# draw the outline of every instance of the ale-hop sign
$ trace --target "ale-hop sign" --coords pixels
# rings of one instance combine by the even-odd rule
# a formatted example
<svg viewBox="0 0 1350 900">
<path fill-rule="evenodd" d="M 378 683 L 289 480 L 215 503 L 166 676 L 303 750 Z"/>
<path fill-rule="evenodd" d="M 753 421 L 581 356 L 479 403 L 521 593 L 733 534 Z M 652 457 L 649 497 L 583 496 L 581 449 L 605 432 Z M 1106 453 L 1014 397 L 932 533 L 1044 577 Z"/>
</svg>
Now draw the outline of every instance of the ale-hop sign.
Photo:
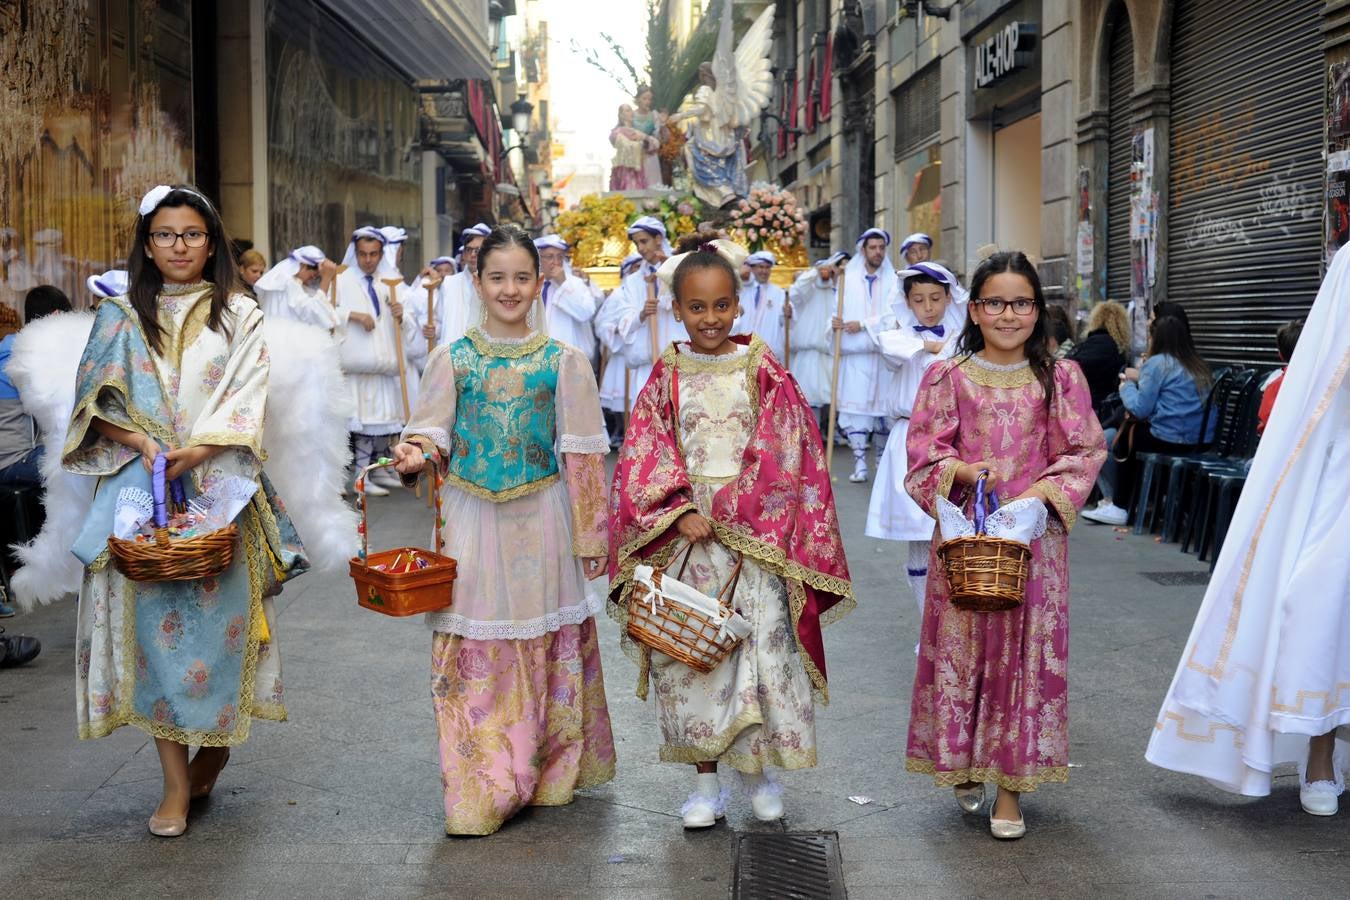
<svg viewBox="0 0 1350 900">
<path fill-rule="evenodd" d="M 1012 21 L 975 47 L 975 82 L 977 88 L 990 87 L 1015 72 L 1032 64 L 1037 42 L 1037 26 L 1031 23 Z"/>
</svg>

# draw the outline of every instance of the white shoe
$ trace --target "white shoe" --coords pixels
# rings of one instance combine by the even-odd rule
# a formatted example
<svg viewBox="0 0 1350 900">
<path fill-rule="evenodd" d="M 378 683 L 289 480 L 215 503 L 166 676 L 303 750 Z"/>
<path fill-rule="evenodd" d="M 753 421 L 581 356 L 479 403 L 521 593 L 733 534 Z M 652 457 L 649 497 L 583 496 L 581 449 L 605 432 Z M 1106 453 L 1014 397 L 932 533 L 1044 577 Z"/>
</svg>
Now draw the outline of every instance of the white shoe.
<svg viewBox="0 0 1350 900">
<path fill-rule="evenodd" d="M 381 497 L 388 496 L 389 491 L 368 476 L 365 480 L 365 493 L 369 496 Z M 352 487 L 353 491 L 359 494 L 354 479 Z"/>
<path fill-rule="evenodd" d="M 1310 815 L 1323 816 L 1334 816 L 1338 811 L 1338 797 L 1345 789 L 1344 777 L 1342 773 L 1342 759 L 1334 758 L 1333 763 L 1334 780 L 1329 781 L 1325 780 L 1312 782 L 1307 782 L 1306 759 L 1300 762 L 1299 768 L 1300 784 L 1300 802 L 1303 810 Z"/>
<path fill-rule="evenodd" d="M 1100 524 L 1116 526 L 1123 526 L 1127 523 L 1128 517 L 1127 511 L 1111 503 L 1103 503 L 1096 508 L 1082 512 L 1081 517 L 1086 520 Z"/>
<path fill-rule="evenodd" d="M 849 477 L 849 481 L 853 483 L 865 483 L 868 479 L 868 470 L 866 462 L 860 461 L 856 464 L 854 472 Z"/>
<path fill-rule="evenodd" d="M 957 786 L 953 789 L 957 801 L 962 810 L 968 813 L 977 813 L 982 806 L 985 799 L 985 785 L 981 783 L 972 788 Z"/>
<path fill-rule="evenodd" d="M 690 794 L 681 811 L 683 818 L 683 827 L 687 830 L 703 829 L 713 827 L 717 820 L 724 818 L 727 797 L 727 793 L 724 789 L 716 795 L 696 791 Z"/>
<path fill-rule="evenodd" d="M 391 470 L 387 468 L 381 468 L 372 471 L 371 475 L 368 478 L 368 483 L 372 480 L 384 488 L 402 488 L 403 484 L 400 478 Z"/>
<path fill-rule="evenodd" d="M 742 779 L 749 794 L 752 809 L 757 819 L 763 822 L 776 822 L 784 816 L 783 791 L 781 784 L 768 778 L 767 775 L 743 775 Z"/>
<path fill-rule="evenodd" d="M 1001 840 L 1014 840 L 1022 838 L 1026 833 L 1024 818 L 1015 821 L 995 819 L 991 817 L 989 821 L 991 835 L 995 838 Z"/>
</svg>

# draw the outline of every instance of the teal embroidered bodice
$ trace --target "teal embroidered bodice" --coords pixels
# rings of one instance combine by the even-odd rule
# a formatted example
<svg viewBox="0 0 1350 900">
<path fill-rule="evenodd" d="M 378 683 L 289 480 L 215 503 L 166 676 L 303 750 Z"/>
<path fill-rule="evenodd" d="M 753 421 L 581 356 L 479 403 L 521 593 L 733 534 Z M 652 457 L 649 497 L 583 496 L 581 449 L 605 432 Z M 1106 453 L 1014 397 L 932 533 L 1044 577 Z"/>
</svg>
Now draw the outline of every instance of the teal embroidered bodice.
<svg viewBox="0 0 1350 900">
<path fill-rule="evenodd" d="M 556 430 L 556 393 L 564 345 L 538 334 L 521 343 L 494 341 L 475 327 L 449 349 L 455 375 L 457 399 L 448 470 L 450 481 L 472 493 L 499 502 L 529 494 L 557 480 L 559 465 L 554 449 Z"/>
</svg>

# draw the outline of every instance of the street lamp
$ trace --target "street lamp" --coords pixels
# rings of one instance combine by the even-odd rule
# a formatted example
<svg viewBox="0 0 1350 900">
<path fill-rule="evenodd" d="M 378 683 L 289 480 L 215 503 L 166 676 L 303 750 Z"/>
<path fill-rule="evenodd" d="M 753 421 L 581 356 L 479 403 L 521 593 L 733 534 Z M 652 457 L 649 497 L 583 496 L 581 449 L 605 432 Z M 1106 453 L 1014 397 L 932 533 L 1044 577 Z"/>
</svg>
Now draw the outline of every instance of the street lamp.
<svg viewBox="0 0 1350 900">
<path fill-rule="evenodd" d="M 501 150 L 501 157 L 505 157 L 513 150 L 525 148 L 530 128 L 531 115 L 534 107 L 527 99 L 523 92 L 510 106 L 510 117 L 502 116 L 502 123 L 503 127 L 512 131 L 518 136 L 520 143 Z"/>
</svg>

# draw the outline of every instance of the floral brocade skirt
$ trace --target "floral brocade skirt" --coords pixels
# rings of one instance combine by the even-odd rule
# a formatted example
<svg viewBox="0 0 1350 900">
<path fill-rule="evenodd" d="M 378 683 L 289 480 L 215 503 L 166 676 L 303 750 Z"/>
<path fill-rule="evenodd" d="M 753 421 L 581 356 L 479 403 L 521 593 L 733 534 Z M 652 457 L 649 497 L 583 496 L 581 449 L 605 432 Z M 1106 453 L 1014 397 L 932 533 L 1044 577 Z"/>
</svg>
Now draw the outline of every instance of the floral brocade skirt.
<svg viewBox="0 0 1350 900">
<path fill-rule="evenodd" d="M 577 790 L 608 782 L 615 774 L 615 752 L 605 693 L 594 618 L 588 618 L 578 625 L 567 625 L 539 637 L 522 640 L 477 640 L 440 632 L 434 633 L 432 651 L 432 696 L 438 731 L 447 834 L 486 835 L 495 832 L 524 806 L 556 806 L 571 803 Z"/>
</svg>

